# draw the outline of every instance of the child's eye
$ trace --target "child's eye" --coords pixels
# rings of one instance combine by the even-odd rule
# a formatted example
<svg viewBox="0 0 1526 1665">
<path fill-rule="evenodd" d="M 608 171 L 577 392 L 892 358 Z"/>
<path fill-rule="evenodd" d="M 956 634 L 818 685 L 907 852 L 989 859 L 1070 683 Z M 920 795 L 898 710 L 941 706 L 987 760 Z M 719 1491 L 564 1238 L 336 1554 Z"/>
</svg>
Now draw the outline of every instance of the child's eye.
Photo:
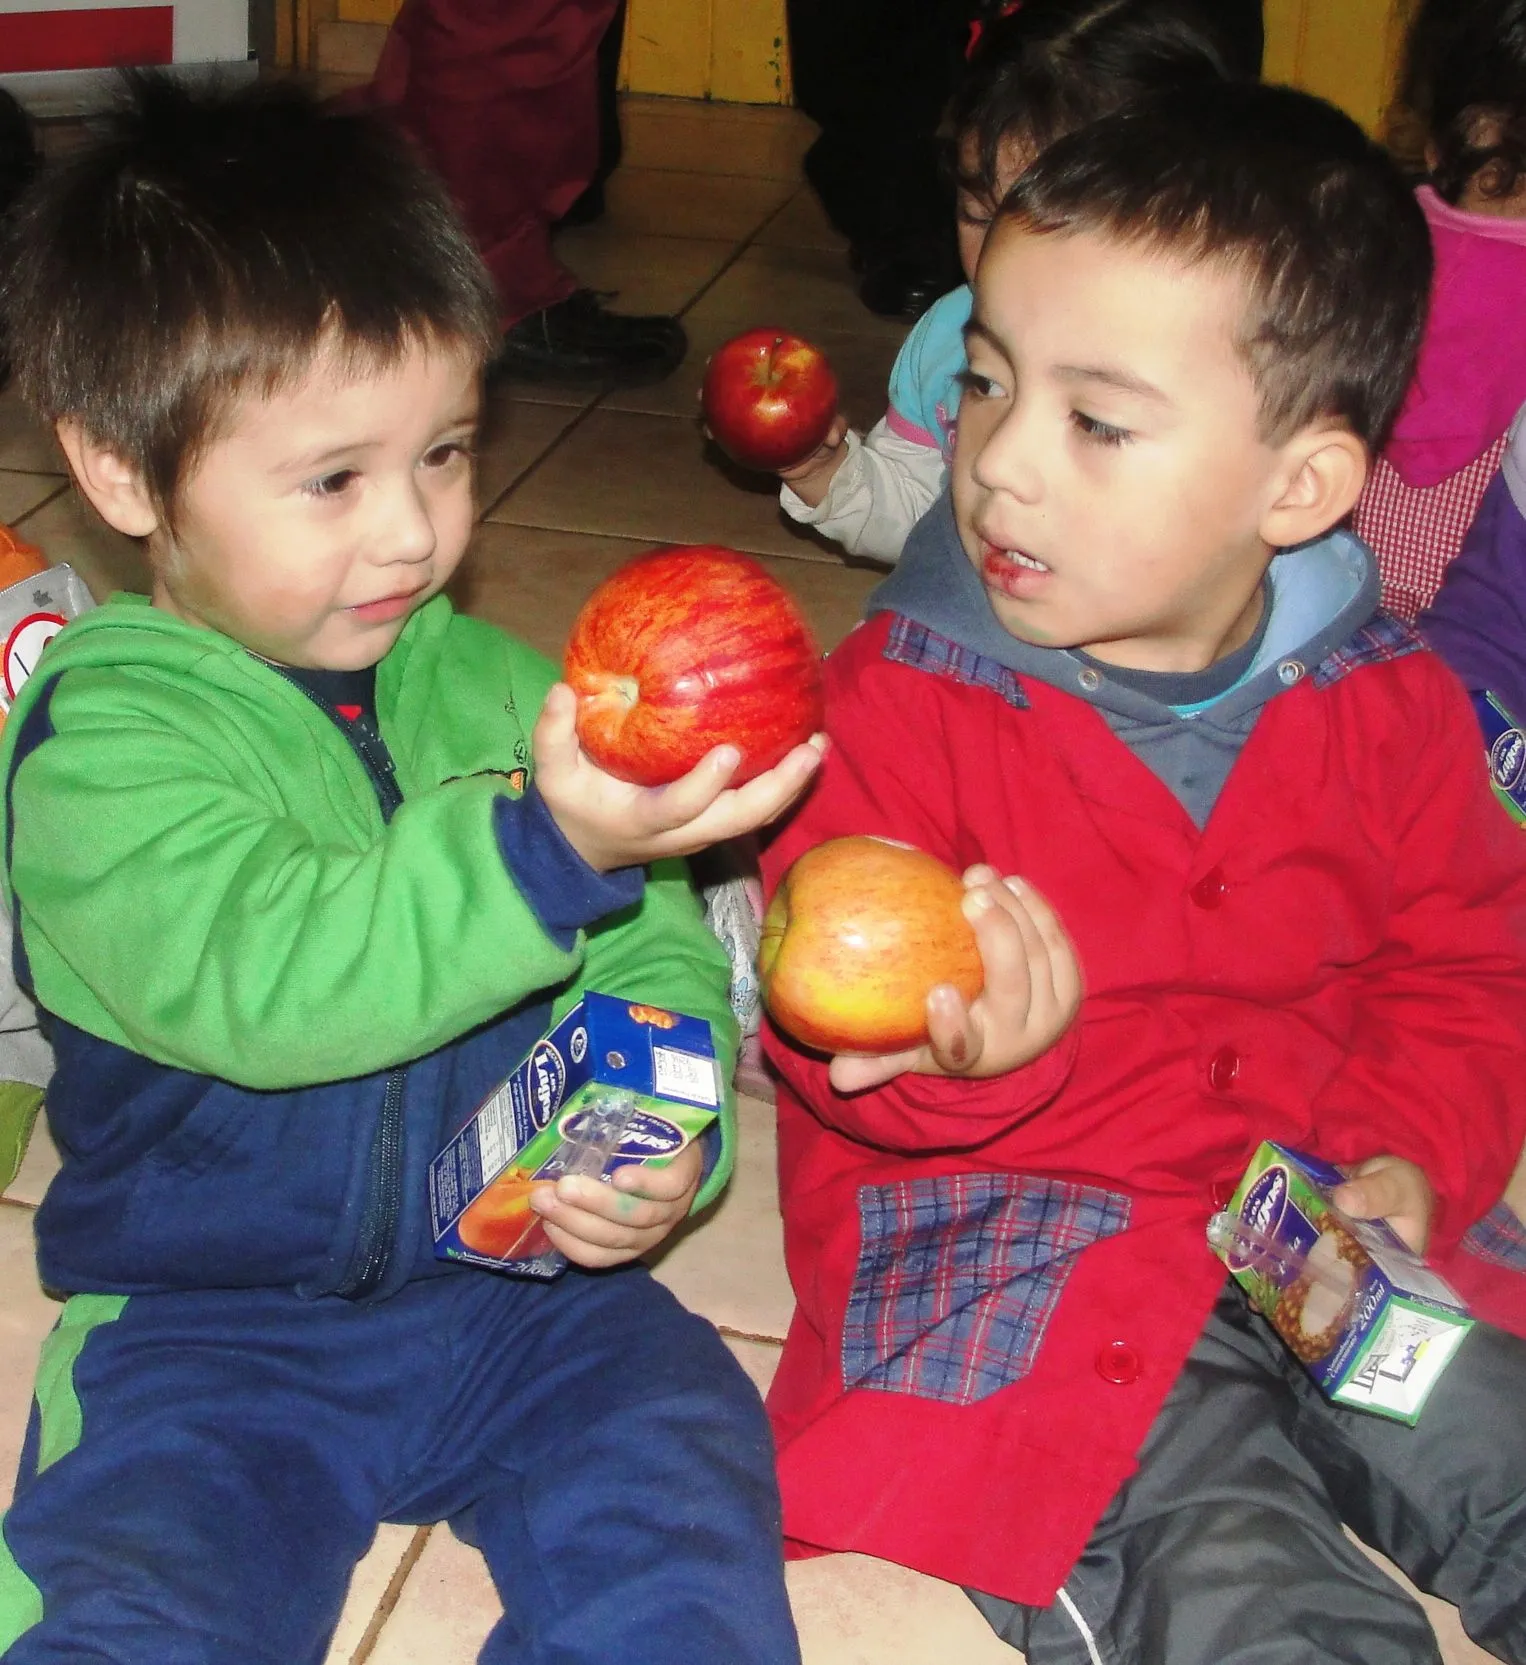
<svg viewBox="0 0 1526 1665">
<path fill-rule="evenodd" d="M 341 496 L 359 476 L 356 470 L 340 470 L 319 477 L 306 483 L 302 489 L 307 495 L 325 499 Z"/>
<path fill-rule="evenodd" d="M 966 395 L 972 395 L 978 399 L 1000 398 L 1004 396 L 1004 389 L 992 379 L 972 369 L 968 368 L 958 374 L 956 381 Z"/>
<path fill-rule="evenodd" d="M 1129 442 L 1133 436 L 1130 431 L 1101 421 L 1080 411 L 1074 411 L 1071 418 L 1079 431 L 1091 442 L 1108 446 L 1121 446 Z"/>
<path fill-rule="evenodd" d="M 442 468 L 458 460 L 470 460 L 474 454 L 470 445 L 462 441 L 449 441 L 436 446 L 426 453 L 423 459 L 425 465 L 434 469 Z"/>
</svg>

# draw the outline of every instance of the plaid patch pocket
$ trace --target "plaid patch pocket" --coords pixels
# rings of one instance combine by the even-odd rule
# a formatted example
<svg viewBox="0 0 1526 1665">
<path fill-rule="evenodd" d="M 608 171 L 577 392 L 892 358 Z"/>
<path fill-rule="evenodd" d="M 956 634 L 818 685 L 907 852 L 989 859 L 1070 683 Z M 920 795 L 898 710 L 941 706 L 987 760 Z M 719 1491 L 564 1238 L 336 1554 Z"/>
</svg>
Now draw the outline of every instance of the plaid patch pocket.
<svg viewBox="0 0 1526 1665">
<path fill-rule="evenodd" d="M 859 1190 L 860 1252 L 843 1331 L 844 1385 L 868 1387 L 958 1404 L 973 1404 L 1029 1373 L 1059 1295 L 1081 1249 L 1126 1228 L 1129 1200 L 1106 1189 L 1020 1175 L 984 1173 L 923 1178 Z"/>
<path fill-rule="evenodd" d="M 1467 1232 L 1462 1241 L 1462 1248 L 1479 1259 L 1526 1275 L 1526 1225 L 1503 1200 L 1483 1217 Z"/>
</svg>

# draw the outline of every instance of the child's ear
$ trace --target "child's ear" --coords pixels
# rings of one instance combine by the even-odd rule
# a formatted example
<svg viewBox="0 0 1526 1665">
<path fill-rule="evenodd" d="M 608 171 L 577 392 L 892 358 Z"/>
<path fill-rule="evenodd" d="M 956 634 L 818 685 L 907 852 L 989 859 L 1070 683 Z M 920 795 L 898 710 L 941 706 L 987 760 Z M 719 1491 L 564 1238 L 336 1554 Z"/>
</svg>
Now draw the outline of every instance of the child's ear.
<svg viewBox="0 0 1526 1665">
<path fill-rule="evenodd" d="M 147 538 L 160 528 L 160 518 L 141 475 L 115 451 L 89 438 L 77 422 L 66 418 L 56 424 L 56 434 L 78 486 L 104 520 L 117 531 L 132 537 Z"/>
<path fill-rule="evenodd" d="M 1366 444 L 1344 427 L 1333 426 L 1306 430 L 1287 444 L 1276 497 L 1262 519 L 1261 536 L 1271 547 L 1284 548 L 1319 537 L 1346 517 L 1360 496 L 1369 469 Z"/>
</svg>

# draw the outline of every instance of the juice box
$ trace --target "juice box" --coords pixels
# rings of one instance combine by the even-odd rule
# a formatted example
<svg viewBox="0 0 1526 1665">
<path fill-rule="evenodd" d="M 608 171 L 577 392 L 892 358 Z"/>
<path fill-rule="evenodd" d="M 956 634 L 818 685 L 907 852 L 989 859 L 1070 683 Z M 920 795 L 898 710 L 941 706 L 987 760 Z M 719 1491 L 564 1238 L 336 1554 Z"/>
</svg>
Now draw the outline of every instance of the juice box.
<svg viewBox="0 0 1526 1665">
<path fill-rule="evenodd" d="M 435 1256 L 533 1276 L 554 1276 L 566 1261 L 549 1243 L 540 1218 L 528 1205 L 532 1185 L 576 1173 L 606 1180 L 620 1165 L 665 1165 L 718 1116 L 722 1091 L 709 1023 L 702 1019 L 589 991 L 573 1009 L 531 1048 L 525 1058 L 434 1159 L 428 1172 Z"/>
<path fill-rule="evenodd" d="M 1499 700 L 1488 692 L 1474 692 L 1471 696 L 1486 746 L 1490 779 L 1496 796 L 1517 823 L 1526 823 L 1526 734 Z"/>
<path fill-rule="evenodd" d="M 1434 1384 L 1473 1323 L 1458 1295 L 1398 1238 L 1386 1222 L 1354 1220 L 1332 1205 L 1329 1194 L 1346 1178 L 1337 1168 L 1307 1155 L 1267 1141 L 1260 1146 L 1226 1210 L 1210 1223 L 1209 1243 L 1331 1401 L 1375 1412 L 1413 1426 Z"/>
</svg>

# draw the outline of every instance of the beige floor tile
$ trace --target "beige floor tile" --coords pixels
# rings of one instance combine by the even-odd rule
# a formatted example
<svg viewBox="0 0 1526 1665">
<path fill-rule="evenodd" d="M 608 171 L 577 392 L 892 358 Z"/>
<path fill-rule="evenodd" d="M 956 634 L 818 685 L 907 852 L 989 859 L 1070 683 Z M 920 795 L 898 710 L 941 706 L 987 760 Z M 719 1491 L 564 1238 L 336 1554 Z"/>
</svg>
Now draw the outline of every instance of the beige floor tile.
<svg viewBox="0 0 1526 1665">
<path fill-rule="evenodd" d="M 40 1345 L 56 1320 L 61 1306 L 41 1293 L 35 1267 L 31 1209 L 0 1204 L 0 1507 L 9 1501 L 30 1408 Z"/>
<path fill-rule="evenodd" d="M 652 547 L 645 541 L 484 522 L 478 529 L 470 552 L 450 590 L 458 609 L 486 618 L 559 662 L 575 616 L 594 587 L 626 561 Z M 824 651 L 834 647 L 861 616 L 864 600 L 884 574 L 877 568 L 759 556 L 760 563 L 791 590 L 808 618 Z"/>
<path fill-rule="evenodd" d="M 382 1605 L 395 1595 L 394 1580 L 400 1585 L 406 1574 L 404 1566 L 417 1534 L 417 1528 L 394 1525 L 382 1525 L 371 1548 L 353 1573 L 347 1600 L 325 1660 L 325 1665 L 350 1665 L 359 1653 L 363 1659 L 369 1652 L 370 1642 L 385 1620 Z"/>
<path fill-rule="evenodd" d="M 579 404 L 528 401 L 516 396 L 515 390 L 503 383 L 490 390 L 485 405 L 485 421 L 479 443 L 476 473 L 476 489 L 479 505 L 486 510 L 529 468 L 544 455 L 579 414 Z M 594 396 L 587 392 L 585 401 Z"/>
<path fill-rule="evenodd" d="M 832 546 L 786 521 L 778 505 L 776 482 L 737 470 L 704 442 L 697 420 L 595 409 L 526 480 L 488 512 L 491 521 L 643 539 L 652 543 L 719 543 L 748 551 L 838 561 Z"/>
<path fill-rule="evenodd" d="M 848 240 L 832 226 L 819 200 L 809 186 L 801 185 L 782 211 L 771 218 L 757 235 L 756 242 L 763 246 L 821 249 L 845 256 L 849 246 Z"/>
<path fill-rule="evenodd" d="M 67 562 L 74 567 L 99 601 L 118 589 L 145 591 L 149 580 L 140 548 L 134 541 L 112 531 L 91 512 L 72 489 L 61 492 L 34 513 L 23 517 L 17 528 L 55 563 Z"/>
<path fill-rule="evenodd" d="M 783 1341 L 794 1305 L 784 1261 L 782 1226 L 778 1209 L 773 1106 L 745 1097 L 738 1104 L 739 1135 L 736 1168 L 728 1189 L 711 1209 L 673 1238 L 654 1261 L 654 1274 L 690 1309 L 699 1313 L 726 1332 L 744 1338 Z"/>
<path fill-rule="evenodd" d="M 60 1167 L 60 1157 L 47 1126 L 45 1115 L 40 1115 L 34 1127 L 26 1154 L 16 1175 L 4 1193 L 5 1200 L 35 1206 L 40 1203 L 48 1185 Z"/>
<path fill-rule="evenodd" d="M 811 339 L 828 332 L 860 334 L 899 345 L 910 327 L 905 322 L 880 318 L 868 311 L 858 299 L 844 257 L 825 249 L 753 246 L 745 250 L 694 305 L 685 320 L 696 327 L 717 320 L 741 329 L 767 320 Z"/>
<path fill-rule="evenodd" d="M 618 234 L 741 241 L 761 231 L 792 196 L 796 187 L 785 179 L 758 179 L 709 173 L 665 171 L 623 165 L 606 183 L 606 215 L 596 224 Z"/>
<path fill-rule="evenodd" d="M 859 1555 L 834 1555 L 790 1564 L 786 1576 L 800 1637 L 803 1665 L 949 1665 L 1021 1665 L 1022 1656 L 998 1640 L 961 1589 L 897 1566 Z"/>
<path fill-rule="evenodd" d="M 395 1607 L 380 1629 L 367 1665 L 472 1665 L 484 1640 L 501 1613 L 501 1603 L 479 1552 L 461 1543 L 447 1527 L 439 1526 L 431 1530 L 426 1545 L 403 1586 Z"/>
<path fill-rule="evenodd" d="M 799 182 L 801 160 L 817 129 L 802 112 L 792 109 L 751 106 L 706 105 L 700 102 L 649 97 L 631 97 L 622 102 L 622 124 L 625 166 L 738 175 Z"/>
<path fill-rule="evenodd" d="M 16 527 L 51 498 L 60 494 L 66 484 L 63 477 L 51 474 L 0 471 L 0 521 Z"/>
<path fill-rule="evenodd" d="M 62 474 L 67 470 L 63 455 L 51 433 L 22 401 L 12 385 L 0 393 L 0 469 L 15 470 L 31 473 Z"/>
<path fill-rule="evenodd" d="M 887 336 L 834 330 L 817 332 L 807 337 L 829 358 L 838 383 L 840 404 L 851 422 L 862 431 L 885 414 L 889 376 L 900 341 Z M 669 379 L 649 387 L 616 390 L 601 400 L 601 408 L 693 417 L 699 409 L 699 396 L 708 360 L 717 347 L 743 329 L 735 319 L 717 318 L 685 319 L 691 345 L 685 361 Z M 747 327 L 780 322 L 765 314 L 753 320 Z"/>
<path fill-rule="evenodd" d="M 555 252 L 586 286 L 609 293 L 608 305 L 612 311 L 627 314 L 678 314 L 688 307 L 734 254 L 735 239 L 628 234 L 601 223 L 560 233 L 555 242 Z"/>
</svg>

